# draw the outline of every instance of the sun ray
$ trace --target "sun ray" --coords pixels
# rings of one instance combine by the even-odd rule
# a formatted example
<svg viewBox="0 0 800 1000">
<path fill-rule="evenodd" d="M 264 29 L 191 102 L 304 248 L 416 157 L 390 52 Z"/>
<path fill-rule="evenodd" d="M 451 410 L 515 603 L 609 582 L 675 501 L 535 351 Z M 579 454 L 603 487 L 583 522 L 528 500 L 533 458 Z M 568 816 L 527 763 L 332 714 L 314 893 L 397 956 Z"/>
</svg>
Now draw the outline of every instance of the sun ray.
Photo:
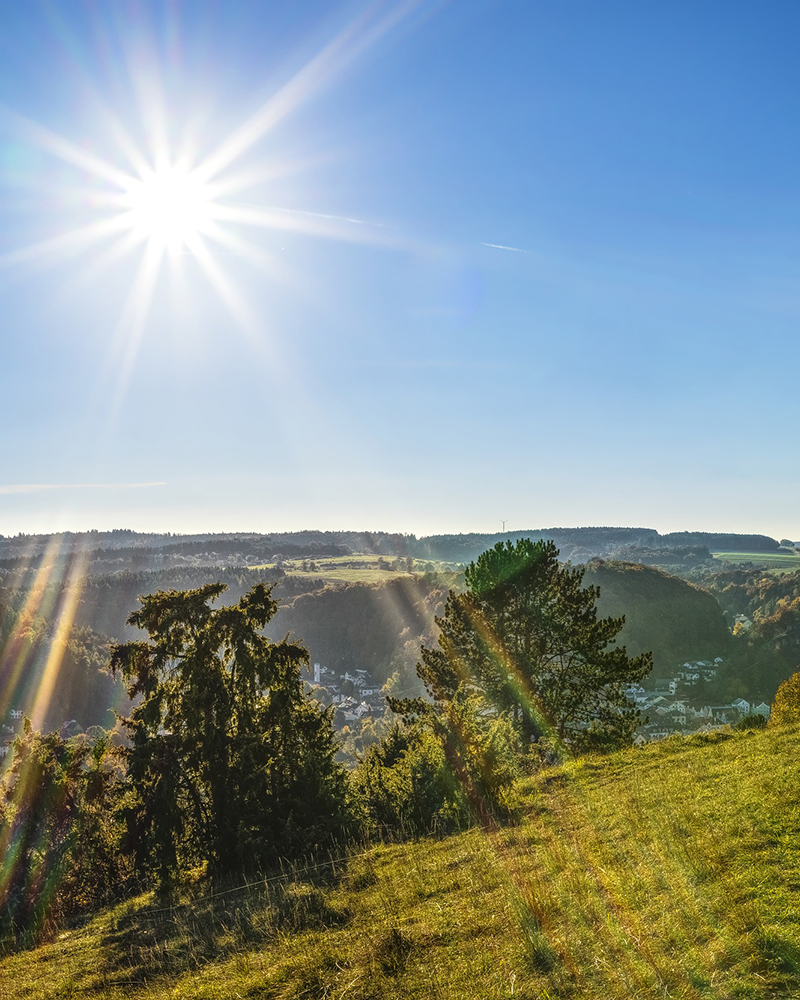
<svg viewBox="0 0 800 1000">
<path fill-rule="evenodd" d="M 30 714 L 31 720 L 35 728 L 42 728 L 51 702 L 69 639 L 71 635 L 85 579 L 88 557 L 85 550 L 81 548 L 74 554 L 64 580 L 63 591 L 58 612 L 56 616 L 56 625 Z"/>
<path fill-rule="evenodd" d="M 203 271 L 204 275 L 216 292 L 222 302 L 254 347 L 263 349 L 260 326 L 255 319 L 243 298 L 239 295 L 201 238 L 196 235 L 187 240 L 187 245 Z"/>
<path fill-rule="evenodd" d="M 294 233 L 345 242 L 351 242 L 388 247 L 397 247 L 405 243 L 394 234 L 387 232 L 382 225 L 354 218 L 299 210 L 229 205 L 214 206 L 213 216 L 216 221 Z"/>
<path fill-rule="evenodd" d="M 110 433 L 110 428 L 122 405 L 127 388 L 134 369 L 153 299 L 164 248 L 149 243 L 145 248 L 111 343 L 101 383 L 115 385 L 111 400 L 111 407 L 106 433 Z"/>
<path fill-rule="evenodd" d="M 86 173 L 117 186 L 123 186 L 128 175 L 124 171 L 105 160 L 80 148 L 69 140 L 33 121 L 9 109 L 2 109 L 2 116 L 17 126 L 17 130 L 33 141 L 35 145 L 66 162 L 78 167 Z"/>
<path fill-rule="evenodd" d="M 328 43 L 248 120 L 228 137 L 197 169 L 203 181 L 209 181 L 236 160 L 277 124 L 327 85 L 356 58 L 375 43 L 420 5 L 421 0 L 406 0 L 395 6 L 382 16 L 374 16 L 382 5 L 374 4 L 369 6 L 343 29 Z"/>
<path fill-rule="evenodd" d="M 28 660 L 29 650 L 25 635 L 27 629 L 36 617 L 40 615 L 47 617 L 55 603 L 54 589 L 51 585 L 60 582 L 58 571 L 59 558 L 64 540 L 58 535 L 52 537 L 40 559 L 40 563 L 32 582 L 28 587 L 24 602 L 16 617 L 15 623 L 0 653 L 0 676 L 4 677 L 0 696 L 0 717 L 4 716 L 12 706 L 11 699 L 17 696 L 30 667 Z M 16 585 L 24 583 L 32 561 L 37 557 L 32 549 L 28 564 L 20 567 Z"/>
<path fill-rule="evenodd" d="M 98 94 L 93 94 L 96 117 L 102 121 L 104 131 L 112 140 L 126 161 L 134 176 L 141 176 L 150 166 L 147 159 L 131 134 Z"/>
<path fill-rule="evenodd" d="M 73 292 L 87 288 L 118 261 L 127 258 L 136 248 L 141 246 L 141 239 L 139 235 L 127 228 L 123 233 L 107 246 L 103 250 L 94 260 L 85 264 L 81 273 L 75 277 L 71 288 Z"/>
<path fill-rule="evenodd" d="M 31 245 L 0 255 L 0 268 L 16 265 L 96 244 L 106 238 L 129 231 L 130 225 L 125 213 L 116 216 L 99 220 Z"/>
<path fill-rule="evenodd" d="M 274 279 L 278 278 L 284 281 L 288 280 L 288 274 L 282 266 L 279 257 L 262 249 L 239 234 L 225 229 L 212 221 L 208 226 L 205 236 L 219 246 L 227 249 L 231 254 L 243 257 L 249 262 L 257 265 Z"/>
<path fill-rule="evenodd" d="M 317 155 L 280 160 L 271 158 L 269 162 L 255 167 L 242 168 L 235 170 L 231 169 L 209 181 L 205 182 L 214 201 L 254 189 L 278 180 L 324 165 L 333 159 L 332 154 L 321 154 Z"/>
</svg>

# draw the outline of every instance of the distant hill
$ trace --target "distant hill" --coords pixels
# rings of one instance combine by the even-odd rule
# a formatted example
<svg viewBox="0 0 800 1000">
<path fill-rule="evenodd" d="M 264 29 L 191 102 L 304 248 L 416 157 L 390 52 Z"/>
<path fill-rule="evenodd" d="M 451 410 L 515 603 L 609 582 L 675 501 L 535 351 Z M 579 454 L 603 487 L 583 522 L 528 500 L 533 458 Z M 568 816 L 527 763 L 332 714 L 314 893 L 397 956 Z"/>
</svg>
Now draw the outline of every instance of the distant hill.
<svg viewBox="0 0 800 1000">
<path fill-rule="evenodd" d="M 275 584 L 274 597 L 281 599 L 291 599 L 299 593 L 307 593 L 322 588 L 322 582 L 312 579 L 284 578 L 274 570 L 252 571 L 242 567 L 199 566 L 90 576 L 77 585 L 75 625 L 92 629 L 118 641 L 140 637 L 138 632 L 125 624 L 130 613 L 139 607 L 138 597 L 161 590 L 181 590 L 197 588 L 211 582 L 223 582 L 228 588 L 220 602 L 224 604 L 234 603 L 256 583 Z M 74 584 L 56 579 L 44 588 L 40 602 L 42 606 L 57 607 Z M 15 608 L 23 608 L 27 591 L 23 586 L 13 590 L 0 588 L 0 601 Z"/>
<path fill-rule="evenodd" d="M 534 528 L 507 532 L 423 535 L 383 532 L 313 531 L 177 535 L 137 533 L 125 530 L 0 538 L 0 577 L 32 575 L 42 564 L 65 564 L 80 552 L 89 575 L 104 575 L 127 571 L 143 571 L 186 565 L 239 565 L 258 564 L 282 558 L 317 558 L 358 553 L 466 564 L 499 541 L 542 538 L 554 541 L 563 558 L 582 563 L 593 556 L 606 557 L 623 548 L 658 550 L 703 546 L 714 551 L 741 552 L 772 552 L 781 549 L 778 541 L 765 535 L 698 532 L 676 532 L 663 535 L 651 528 L 597 526 Z"/>
<path fill-rule="evenodd" d="M 629 563 L 596 561 L 588 565 L 583 583 L 600 586 L 599 610 L 603 616 L 625 616 L 626 622 L 619 641 L 625 644 L 632 655 L 651 650 L 654 656 L 654 674 L 658 676 L 671 675 L 677 665 L 688 659 L 704 659 L 724 656 L 731 642 L 731 636 L 721 608 L 714 596 L 684 581 L 655 568 Z"/>
<path fill-rule="evenodd" d="M 301 595 L 283 604 L 269 628 L 274 638 L 282 638 L 288 630 L 308 647 L 312 660 L 340 671 L 351 669 L 366 669 L 376 683 L 383 684 L 395 670 L 399 671 L 406 685 L 415 685 L 415 668 L 421 642 L 434 643 L 436 632 L 434 616 L 441 612 L 449 588 L 435 577 L 400 578 L 378 585 L 353 584 L 325 589 L 316 593 Z"/>
</svg>

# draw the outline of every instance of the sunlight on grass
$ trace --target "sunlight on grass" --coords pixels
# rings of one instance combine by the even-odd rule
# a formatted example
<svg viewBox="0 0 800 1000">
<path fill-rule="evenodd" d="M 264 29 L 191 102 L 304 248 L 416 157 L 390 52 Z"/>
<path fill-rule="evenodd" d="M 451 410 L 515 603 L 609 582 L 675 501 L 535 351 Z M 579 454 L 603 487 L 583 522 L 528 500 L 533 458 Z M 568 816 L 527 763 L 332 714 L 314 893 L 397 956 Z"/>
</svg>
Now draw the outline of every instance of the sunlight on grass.
<svg viewBox="0 0 800 1000">
<path fill-rule="evenodd" d="M 353 858 L 208 900 L 197 886 L 174 908 L 162 910 L 150 895 L 115 908 L 32 952 L 9 956 L 0 963 L 2 998 L 106 997 L 177 998 L 294 997 L 402 998 L 460 997 L 587 998 L 760 998 L 797 995 L 800 990 L 800 771 L 797 727 L 756 734 L 716 733 L 704 738 L 670 740 L 603 760 L 585 759 L 526 780 L 518 789 L 520 820 L 516 825 L 401 845 L 374 847 Z"/>
</svg>

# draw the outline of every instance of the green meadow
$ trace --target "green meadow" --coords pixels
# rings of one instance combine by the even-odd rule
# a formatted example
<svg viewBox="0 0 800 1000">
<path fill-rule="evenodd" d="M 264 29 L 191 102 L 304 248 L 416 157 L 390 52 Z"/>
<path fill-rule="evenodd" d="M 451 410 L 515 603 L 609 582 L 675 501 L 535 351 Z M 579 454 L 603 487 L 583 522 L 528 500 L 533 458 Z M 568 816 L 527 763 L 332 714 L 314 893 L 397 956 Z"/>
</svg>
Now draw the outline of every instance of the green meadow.
<svg viewBox="0 0 800 1000">
<path fill-rule="evenodd" d="M 0 996 L 3 1000 L 95 997 L 172 998 L 296 998 L 366 1000 L 520 997 L 526 1000 L 646 998 L 767 998 L 800 996 L 800 728 L 790 727 L 753 734 L 722 731 L 703 737 L 676 739 L 600 759 L 585 759 L 542 772 L 517 786 L 518 818 L 510 825 L 401 844 L 353 848 L 351 854 L 276 873 L 269 880 L 212 896 L 202 880 L 183 888 L 181 899 L 168 905 L 147 894 L 64 930 L 51 943 L 0 959 Z"/>
<path fill-rule="evenodd" d="M 714 552 L 713 555 L 715 559 L 721 562 L 734 564 L 749 563 L 756 567 L 760 567 L 773 572 L 795 572 L 800 570 L 800 554 L 794 554 L 787 551 L 762 553 L 754 552 Z"/>
<path fill-rule="evenodd" d="M 395 557 L 383 557 L 375 555 L 352 555 L 354 556 L 326 557 L 318 559 L 291 559 L 283 561 L 281 565 L 287 576 L 319 580 L 329 583 L 363 583 L 368 584 L 381 583 L 401 577 L 409 577 L 432 566 L 437 570 L 450 570 L 453 566 L 441 562 L 431 563 L 419 560 L 412 560 L 412 570 L 405 567 L 391 568 L 396 562 Z M 252 570 L 264 571 L 275 568 L 275 563 L 271 562 L 248 567 Z M 309 568 L 313 564 L 314 568 Z"/>
</svg>

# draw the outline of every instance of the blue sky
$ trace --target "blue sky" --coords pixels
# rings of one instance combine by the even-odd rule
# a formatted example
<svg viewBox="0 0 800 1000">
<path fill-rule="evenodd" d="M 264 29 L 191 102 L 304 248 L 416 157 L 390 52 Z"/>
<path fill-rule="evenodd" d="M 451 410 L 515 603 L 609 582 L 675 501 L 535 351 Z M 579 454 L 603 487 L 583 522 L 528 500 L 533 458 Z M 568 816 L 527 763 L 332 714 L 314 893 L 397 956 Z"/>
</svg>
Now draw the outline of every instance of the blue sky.
<svg viewBox="0 0 800 1000">
<path fill-rule="evenodd" d="M 800 70 L 795 49 L 800 10 L 795 4 L 589 2 L 278 2 L 42 3 L 0 3 L 0 533 L 118 527 L 167 531 L 359 528 L 432 532 L 588 524 L 755 531 L 800 539 L 798 436 L 800 205 Z"/>
</svg>

